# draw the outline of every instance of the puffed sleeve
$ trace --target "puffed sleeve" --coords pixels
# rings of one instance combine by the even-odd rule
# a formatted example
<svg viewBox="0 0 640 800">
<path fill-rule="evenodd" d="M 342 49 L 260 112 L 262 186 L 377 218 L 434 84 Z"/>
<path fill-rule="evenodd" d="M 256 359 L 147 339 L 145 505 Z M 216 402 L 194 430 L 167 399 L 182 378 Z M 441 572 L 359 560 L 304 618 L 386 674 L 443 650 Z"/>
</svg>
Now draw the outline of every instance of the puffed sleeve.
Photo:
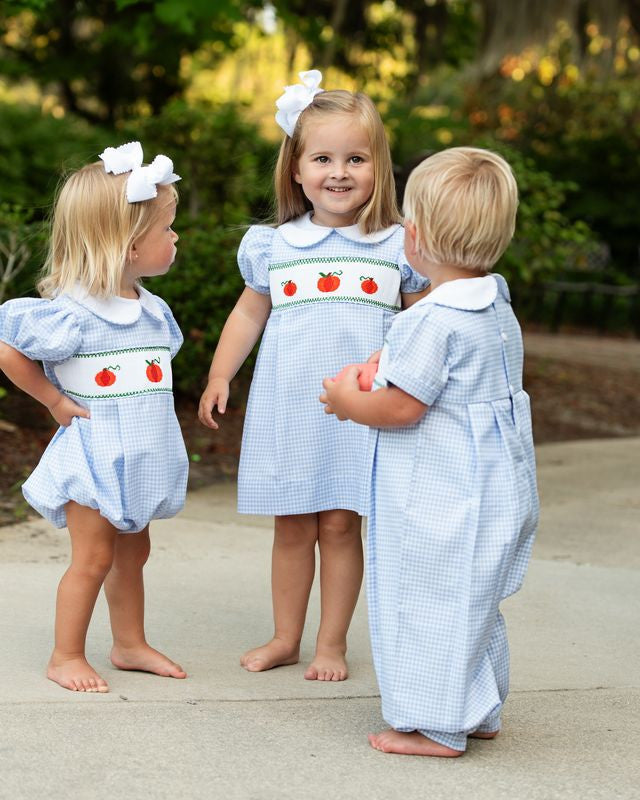
<svg viewBox="0 0 640 800">
<path fill-rule="evenodd" d="M 183 335 L 168 304 L 161 298 L 157 296 L 154 296 L 163 313 L 169 328 L 171 357 L 174 358 L 177 353 L 180 349 L 183 343 L 184 339 Z"/>
<path fill-rule="evenodd" d="M 82 339 L 82 332 L 77 320 L 71 303 L 62 298 L 53 299 L 22 298 L 7 301 L 0 306 L 0 339 L 33 360 L 38 360 L 55 363 L 63 361 L 79 351 Z"/>
<path fill-rule="evenodd" d="M 425 404 L 432 405 L 442 391 L 447 382 L 449 374 L 448 358 L 450 350 L 452 333 L 451 329 L 439 320 L 437 310 L 433 305 L 417 308 L 412 307 L 396 316 L 386 338 L 385 345 L 388 351 L 385 361 L 384 376 L 387 382 L 396 386 Z"/>
<path fill-rule="evenodd" d="M 430 282 L 429 278 L 424 277 L 414 270 L 408 262 L 403 249 L 399 252 L 398 265 L 400 269 L 401 277 L 401 293 L 408 294 L 420 292 L 428 286 Z"/>
<path fill-rule="evenodd" d="M 247 286 L 261 294 L 270 294 L 268 267 L 275 229 L 267 226 L 255 226 L 251 227 L 244 236 L 240 244 L 237 257 L 239 268 Z"/>
</svg>

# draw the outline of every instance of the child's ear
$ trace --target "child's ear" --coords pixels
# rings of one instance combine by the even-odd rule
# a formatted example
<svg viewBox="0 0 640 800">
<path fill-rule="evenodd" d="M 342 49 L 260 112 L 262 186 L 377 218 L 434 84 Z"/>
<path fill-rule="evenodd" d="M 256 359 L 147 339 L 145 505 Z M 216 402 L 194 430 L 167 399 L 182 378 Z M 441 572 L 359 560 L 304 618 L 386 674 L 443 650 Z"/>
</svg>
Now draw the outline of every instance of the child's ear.
<svg viewBox="0 0 640 800">
<path fill-rule="evenodd" d="M 417 255 L 417 229 L 415 224 L 409 220 L 405 220 L 404 224 L 405 234 L 405 250 L 408 251 L 406 255 Z"/>
<path fill-rule="evenodd" d="M 297 159 L 293 159 L 291 167 L 291 173 L 293 178 L 297 183 L 301 184 L 302 180 Z"/>
</svg>

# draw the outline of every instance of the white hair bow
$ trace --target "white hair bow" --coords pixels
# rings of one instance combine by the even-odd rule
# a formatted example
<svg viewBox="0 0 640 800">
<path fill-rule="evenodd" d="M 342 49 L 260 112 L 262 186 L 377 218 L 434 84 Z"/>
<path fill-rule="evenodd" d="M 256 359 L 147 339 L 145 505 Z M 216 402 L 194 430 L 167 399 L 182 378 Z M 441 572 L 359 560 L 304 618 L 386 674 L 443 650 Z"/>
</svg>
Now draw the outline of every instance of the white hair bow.
<svg viewBox="0 0 640 800">
<path fill-rule="evenodd" d="M 143 151 L 140 141 L 133 141 L 115 148 L 107 147 L 99 157 L 103 160 L 106 172 L 117 175 L 126 172 L 131 172 L 126 182 L 126 195 L 128 202 L 132 203 L 152 199 L 157 196 L 157 185 L 167 185 L 182 179 L 177 174 L 173 173 L 173 164 L 171 159 L 164 155 L 157 155 L 149 165 L 143 166 Z"/>
<path fill-rule="evenodd" d="M 315 95 L 324 91 L 319 86 L 322 79 L 322 73 L 317 69 L 298 73 L 302 83 L 284 87 L 284 94 L 275 102 L 278 110 L 275 116 L 276 121 L 288 136 L 292 136 L 298 119 L 301 113 L 312 101 Z"/>
</svg>

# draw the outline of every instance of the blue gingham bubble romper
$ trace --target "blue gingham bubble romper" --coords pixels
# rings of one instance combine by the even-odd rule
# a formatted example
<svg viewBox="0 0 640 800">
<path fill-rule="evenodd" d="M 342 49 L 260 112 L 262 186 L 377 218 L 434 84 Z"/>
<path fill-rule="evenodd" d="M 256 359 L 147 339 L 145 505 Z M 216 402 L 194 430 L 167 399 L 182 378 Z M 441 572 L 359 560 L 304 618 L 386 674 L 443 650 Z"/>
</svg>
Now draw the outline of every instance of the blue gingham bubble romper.
<svg viewBox="0 0 640 800">
<path fill-rule="evenodd" d="M 140 532 L 152 519 L 170 517 L 179 512 L 184 503 L 188 470 L 188 461 L 170 390 L 154 390 L 151 384 L 148 392 L 126 396 L 96 397 L 68 396 L 91 411 L 90 419 L 74 418 L 70 426 L 59 428 L 34 471 L 23 485 L 23 493 L 29 504 L 56 527 L 66 527 L 65 504 L 71 500 L 96 510 L 121 532 Z M 0 308 L 0 339 L 34 360 L 42 361 L 46 376 L 59 389 L 64 389 L 54 370 L 72 358 L 92 358 L 88 354 L 104 355 L 104 367 L 117 368 L 119 358 L 151 348 L 159 353 L 157 367 L 170 372 L 170 361 L 182 345 L 182 336 L 167 303 L 139 286 L 139 301 L 116 297 L 106 300 L 87 296 L 79 289 L 51 300 L 29 298 L 6 301 Z M 143 373 L 147 366 L 142 358 L 140 367 Z"/>
<path fill-rule="evenodd" d="M 372 481 L 372 506 L 367 545 L 367 580 L 372 650 L 381 693 L 383 717 L 396 731 L 417 731 L 452 748 L 464 751 L 468 732 L 500 729 L 500 711 L 508 690 L 508 644 L 499 602 L 519 589 L 528 563 L 538 516 L 538 505 L 529 400 L 522 387 L 523 350 L 520 329 L 511 308 L 506 281 L 498 275 L 447 282 L 397 317 L 386 337 L 374 389 L 391 383 L 430 407 L 418 423 L 401 428 L 372 430 L 375 447 Z"/>
<path fill-rule="evenodd" d="M 411 269 L 403 255 L 403 229 L 399 225 L 365 236 L 354 226 L 334 229 L 313 224 L 308 215 L 276 228 L 255 225 L 245 234 L 238 252 L 239 267 L 247 286 L 262 294 L 271 294 L 272 310 L 263 334 L 246 411 L 238 480 L 238 510 L 243 513 L 278 515 L 311 513 L 334 509 L 348 509 L 365 516 L 368 509 L 368 429 L 325 414 L 319 399 L 323 378 L 336 375 L 347 364 L 364 361 L 383 344 L 384 336 L 400 306 L 400 293 L 418 292 L 429 283 Z"/>
</svg>

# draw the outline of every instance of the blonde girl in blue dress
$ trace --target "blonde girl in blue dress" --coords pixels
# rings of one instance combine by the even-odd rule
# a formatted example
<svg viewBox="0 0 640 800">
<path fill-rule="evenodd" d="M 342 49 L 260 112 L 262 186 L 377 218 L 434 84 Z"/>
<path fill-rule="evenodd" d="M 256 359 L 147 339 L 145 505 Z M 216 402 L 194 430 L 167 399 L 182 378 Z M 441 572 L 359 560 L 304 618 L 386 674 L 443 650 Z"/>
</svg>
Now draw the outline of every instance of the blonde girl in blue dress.
<svg viewBox="0 0 640 800">
<path fill-rule="evenodd" d="M 336 374 L 345 363 L 363 360 L 383 343 L 385 333 L 398 310 L 418 299 L 428 281 L 415 274 L 403 256 L 403 238 L 396 204 L 389 149 L 380 117 L 368 97 L 344 91 L 321 91 L 319 71 L 300 73 L 302 83 L 288 88 L 279 100 L 276 118 L 285 131 L 275 175 L 278 226 L 251 226 L 240 246 L 237 259 L 247 286 L 225 325 L 210 370 L 208 384 L 200 402 L 199 417 L 204 424 L 217 429 L 211 409 L 224 413 L 229 393 L 229 384 L 261 335 L 262 339 L 247 407 L 238 480 L 239 512 L 275 516 L 272 568 L 272 597 L 275 629 L 271 641 L 242 655 L 241 665 L 254 672 L 297 662 L 311 585 L 314 577 L 316 544 L 320 555 L 321 616 L 315 654 L 304 675 L 309 680 L 344 680 L 348 673 L 345 657 L 348 629 L 362 581 L 361 517 L 368 507 L 366 430 L 356 425 L 342 426 L 324 415 L 317 401 L 323 375 Z"/>
<path fill-rule="evenodd" d="M 85 639 L 98 591 L 104 584 L 113 635 L 112 664 L 121 669 L 134 669 L 177 678 L 187 677 L 182 668 L 145 642 L 143 567 L 149 555 L 149 520 L 176 515 L 184 503 L 188 463 L 173 404 L 170 362 L 182 343 L 182 335 L 166 303 L 143 288 L 139 279 L 166 273 L 175 259 L 177 236 L 172 229 L 178 195 L 172 185 L 178 178 L 168 157 L 158 155 L 150 165 L 143 167 L 140 142 L 105 150 L 100 161 L 83 167 L 66 179 L 55 204 L 46 274 L 39 286 L 43 299 L 14 299 L 0 306 L 0 367 L 15 384 L 46 406 L 60 427 L 22 490 L 29 503 L 56 527 L 68 527 L 72 546 L 71 563 L 60 582 L 57 597 L 54 646 L 46 676 L 66 689 L 84 692 L 107 692 L 108 684 L 85 660 Z"/>
<path fill-rule="evenodd" d="M 406 254 L 415 268 L 432 281 L 429 295 L 396 317 L 386 337 L 372 393 L 358 390 L 358 367 L 351 367 L 341 381 L 324 380 L 326 412 L 371 427 L 375 448 L 372 476 L 372 505 L 367 544 L 367 584 L 372 650 L 382 698 L 382 714 L 391 729 L 368 737 L 373 747 L 384 752 L 451 757 L 463 755 L 469 737 L 492 739 L 501 728 L 501 710 L 508 691 L 509 659 L 505 625 L 498 606 L 522 584 L 537 523 L 538 507 L 529 400 L 522 387 L 523 342 L 504 278 L 489 273 L 514 234 L 518 187 L 507 163 L 494 153 L 472 148 L 453 148 L 426 159 L 410 176 L 404 201 Z"/>
</svg>

